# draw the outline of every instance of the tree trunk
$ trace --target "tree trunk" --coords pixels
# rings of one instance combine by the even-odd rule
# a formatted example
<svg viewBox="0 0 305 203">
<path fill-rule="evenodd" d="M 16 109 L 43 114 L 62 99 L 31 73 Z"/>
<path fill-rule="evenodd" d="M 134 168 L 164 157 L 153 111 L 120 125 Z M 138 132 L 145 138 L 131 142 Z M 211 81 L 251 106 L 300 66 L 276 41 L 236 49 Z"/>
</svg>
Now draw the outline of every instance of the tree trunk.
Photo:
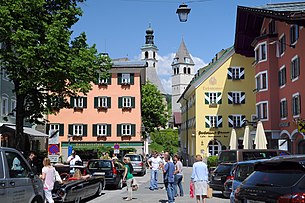
<svg viewBox="0 0 305 203">
<path fill-rule="evenodd" d="M 16 149 L 23 151 L 27 151 L 26 146 L 26 141 L 25 136 L 28 136 L 23 133 L 23 129 L 25 112 L 24 110 L 25 96 L 24 94 L 18 94 L 18 90 L 16 90 L 16 112 L 16 128 L 15 135 Z"/>
</svg>

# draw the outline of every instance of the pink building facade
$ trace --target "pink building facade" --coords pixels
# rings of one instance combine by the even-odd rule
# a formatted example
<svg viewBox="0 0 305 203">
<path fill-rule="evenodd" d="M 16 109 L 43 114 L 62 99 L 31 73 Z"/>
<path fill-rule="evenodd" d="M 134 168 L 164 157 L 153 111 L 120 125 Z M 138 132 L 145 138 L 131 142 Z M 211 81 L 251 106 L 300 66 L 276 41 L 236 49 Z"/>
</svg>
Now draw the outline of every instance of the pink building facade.
<svg viewBox="0 0 305 203">
<path fill-rule="evenodd" d="M 137 153 L 143 153 L 143 141 L 141 137 L 141 84 L 145 84 L 145 70 L 146 64 L 143 62 L 119 61 L 114 61 L 110 71 L 111 77 L 105 79 L 97 78 L 97 81 L 93 84 L 92 89 L 87 95 L 80 95 L 75 98 L 70 98 L 70 108 L 62 109 L 55 115 L 48 115 L 47 133 L 50 130 L 59 130 L 60 152 L 65 160 L 68 154 L 68 145 L 72 145 L 74 149 L 97 150 L 102 146 L 111 147 L 119 143 L 120 149 L 127 148 L 135 148 Z"/>
<path fill-rule="evenodd" d="M 301 73 L 304 71 L 305 57 L 304 46 L 305 48 L 305 17 L 299 15 L 300 11 L 305 9 L 305 3 L 283 3 L 279 4 L 269 4 L 265 6 L 257 8 L 245 7 L 238 6 L 235 41 L 235 46 L 236 52 L 246 56 L 256 57 L 253 66 L 256 73 L 255 77 L 256 87 L 253 91 L 256 96 L 256 115 L 257 119 L 263 122 L 268 142 L 268 148 L 276 148 L 283 149 L 295 154 L 305 153 L 305 126 L 305 110 L 305 100 L 300 98 L 305 97 L 305 75 Z"/>
</svg>

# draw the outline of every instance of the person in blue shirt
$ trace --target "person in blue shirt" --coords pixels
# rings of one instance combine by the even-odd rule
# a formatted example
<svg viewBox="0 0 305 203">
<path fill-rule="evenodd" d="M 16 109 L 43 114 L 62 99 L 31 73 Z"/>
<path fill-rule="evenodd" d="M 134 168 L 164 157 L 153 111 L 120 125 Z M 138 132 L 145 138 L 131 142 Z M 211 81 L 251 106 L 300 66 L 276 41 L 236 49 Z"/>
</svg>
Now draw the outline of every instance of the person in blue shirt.
<svg viewBox="0 0 305 203">
<path fill-rule="evenodd" d="M 202 200 L 202 203 L 204 203 L 207 194 L 208 182 L 208 170 L 207 166 L 202 160 L 202 156 L 200 155 L 196 155 L 195 157 L 196 161 L 193 165 L 193 168 L 191 177 L 191 181 L 194 183 L 195 193 L 197 203 L 200 203 Z"/>
<path fill-rule="evenodd" d="M 164 154 L 164 159 L 166 163 L 164 166 L 163 173 L 164 171 L 164 183 L 166 188 L 168 199 L 168 203 L 173 203 L 175 202 L 174 187 L 174 175 L 175 167 L 174 163 L 170 161 L 170 156 L 166 154 L 165 156 Z"/>
</svg>

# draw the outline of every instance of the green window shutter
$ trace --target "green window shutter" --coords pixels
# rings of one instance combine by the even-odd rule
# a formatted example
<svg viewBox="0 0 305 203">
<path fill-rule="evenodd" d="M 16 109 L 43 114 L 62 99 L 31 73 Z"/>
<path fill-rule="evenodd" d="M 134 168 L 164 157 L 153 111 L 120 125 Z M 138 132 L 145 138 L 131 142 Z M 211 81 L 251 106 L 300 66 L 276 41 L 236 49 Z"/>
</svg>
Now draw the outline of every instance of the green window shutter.
<svg viewBox="0 0 305 203">
<path fill-rule="evenodd" d="M 217 124 L 218 126 L 216 127 L 221 128 L 222 128 L 222 116 L 218 116 L 217 119 L 218 123 Z"/>
<path fill-rule="evenodd" d="M 107 124 L 107 136 L 111 136 L 111 124 Z"/>
<path fill-rule="evenodd" d="M 73 108 L 74 106 L 74 97 L 70 97 L 70 107 Z"/>
<path fill-rule="evenodd" d="M 123 74 L 119 73 L 117 75 L 117 84 L 120 85 L 122 84 L 122 75 Z"/>
<path fill-rule="evenodd" d="M 68 127 L 68 134 L 72 136 L 73 136 L 73 124 L 69 124 Z"/>
<path fill-rule="evenodd" d="M 95 109 L 98 108 L 98 97 L 94 97 L 94 107 Z"/>
<path fill-rule="evenodd" d="M 94 84 L 97 85 L 99 84 L 99 74 L 100 73 L 96 72 L 94 74 Z"/>
<path fill-rule="evenodd" d="M 83 124 L 83 136 L 86 137 L 87 135 L 87 124 Z"/>
<path fill-rule="evenodd" d="M 205 126 L 206 128 L 210 128 L 210 123 L 209 116 L 205 116 Z"/>
<path fill-rule="evenodd" d="M 233 117 L 234 116 L 230 115 L 228 117 L 228 126 L 230 127 L 234 127 L 232 121 L 233 123 Z"/>
<path fill-rule="evenodd" d="M 246 123 L 245 120 L 246 116 L 244 115 L 242 115 L 241 118 L 241 126 L 239 127 L 245 127 Z"/>
<path fill-rule="evenodd" d="M 63 97 L 59 97 L 59 108 L 63 108 L 64 104 L 64 98 Z"/>
<path fill-rule="evenodd" d="M 133 85 L 134 85 L 134 73 L 131 73 L 130 76 L 130 84 Z"/>
<path fill-rule="evenodd" d="M 131 107 L 134 108 L 135 108 L 135 97 L 131 97 Z"/>
<path fill-rule="evenodd" d="M 240 79 L 245 79 L 245 77 L 244 68 L 242 66 L 240 69 Z"/>
<path fill-rule="evenodd" d="M 135 124 L 131 124 L 131 135 L 134 136 L 135 136 L 136 133 L 135 132 L 136 130 L 135 129 L 136 125 Z"/>
<path fill-rule="evenodd" d="M 86 108 L 87 108 L 87 97 L 83 97 L 83 107 Z"/>
<path fill-rule="evenodd" d="M 205 104 L 209 104 L 210 102 L 209 93 L 207 92 L 203 93 L 205 94 Z"/>
<path fill-rule="evenodd" d="M 111 97 L 107 97 L 107 107 L 110 108 L 111 108 Z"/>
<path fill-rule="evenodd" d="M 122 97 L 119 97 L 118 100 L 118 108 L 122 108 Z"/>
<path fill-rule="evenodd" d="M 122 135 L 121 130 L 121 124 L 117 124 L 117 136 L 121 136 Z"/>
<path fill-rule="evenodd" d="M 46 124 L 46 134 L 49 134 L 50 124 Z"/>
<path fill-rule="evenodd" d="M 110 75 L 107 80 L 107 84 L 110 85 L 111 85 L 112 80 L 111 82 L 112 76 L 111 72 Z"/>
<path fill-rule="evenodd" d="M 97 136 L 97 124 L 93 124 L 92 126 L 93 132 L 92 136 L 94 137 Z"/>
<path fill-rule="evenodd" d="M 59 136 L 64 136 L 64 124 L 59 124 Z"/>
</svg>

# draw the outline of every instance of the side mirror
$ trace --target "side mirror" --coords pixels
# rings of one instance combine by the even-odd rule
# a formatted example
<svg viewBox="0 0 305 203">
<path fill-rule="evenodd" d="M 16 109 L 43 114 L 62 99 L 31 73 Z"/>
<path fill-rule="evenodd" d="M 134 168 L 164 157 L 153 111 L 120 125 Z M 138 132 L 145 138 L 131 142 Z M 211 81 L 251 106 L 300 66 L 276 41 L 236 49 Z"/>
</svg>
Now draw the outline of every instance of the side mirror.
<svg viewBox="0 0 305 203">
<path fill-rule="evenodd" d="M 32 179 L 36 178 L 35 177 L 35 174 L 31 172 L 32 173 L 29 173 L 28 177 Z"/>
</svg>

